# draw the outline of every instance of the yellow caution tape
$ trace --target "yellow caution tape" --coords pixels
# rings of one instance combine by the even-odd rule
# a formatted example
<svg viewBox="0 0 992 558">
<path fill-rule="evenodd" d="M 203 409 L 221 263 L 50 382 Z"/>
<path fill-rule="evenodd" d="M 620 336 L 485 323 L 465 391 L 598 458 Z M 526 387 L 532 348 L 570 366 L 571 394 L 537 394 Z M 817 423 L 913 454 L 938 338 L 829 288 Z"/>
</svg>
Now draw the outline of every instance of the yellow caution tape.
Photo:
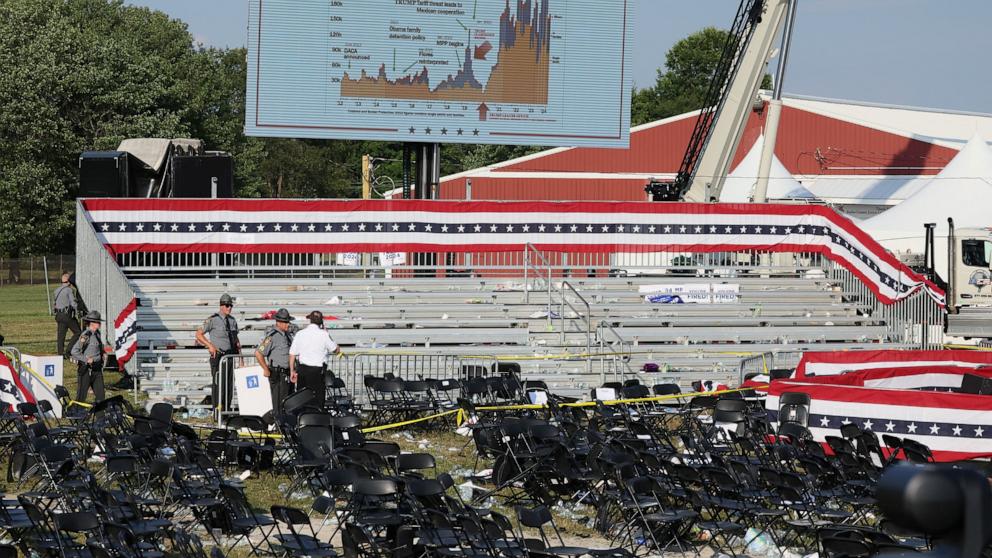
<svg viewBox="0 0 992 558">
<path fill-rule="evenodd" d="M 707 392 L 697 392 L 640 398 L 622 399 L 601 401 L 602 404 L 609 406 L 690 398 L 700 396 L 714 396 L 732 393 L 768 389 L 768 385 L 722 390 Z M 362 433 L 372 433 L 411 425 L 451 415 L 456 414 L 456 424 L 460 425 L 464 423 L 464 410 L 459 408 L 409 420 L 361 429 Z M 517 404 L 513 405 L 491 406 L 478 406 L 475 410 L 482 411 L 535 410 L 547 408 L 547 404 Z M 562 407 L 574 407 L 579 408 L 596 406 L 598 402 L 594 401 L 561 404 Z M 243 437 L 260 437 L 276 439 L 282 439 L 283 436 L 276 434 L 256 434 L 238 433 Z M 205 430 L 213 430 L 212 428 L 203 426 L 196 427 Z"/>
<path fill-rule="evenodd" d="M 958 350 L 969 350 L 983 352 L 992 352 L 992 347 L 987 347 L 972 345 L 945 344 L 943 349 Z"/>
<path fill-rule="evenodd" d="M 702 396 L 712 396 L 749 391 L 769 389 L 769 385 L 705 392 L 696 392 L 640 398 L 609 400 L 599 401 L 603 404 L 609 406 L 680 399 Z M 486 406 L 476 407 L 477 411 L 525 410 L 534 410 L 546 408 L 546 404 L 520 404 L 516 405 L 496 406 Z M 597 400 L 584 402 L 564 403 L 560 407 L 573 407 L 580 408 L 597 406 Z M 464 419 L 463 413 L 460 408 L 457 424 L 461 425 Z"/>
<path fill-rule="evenodd" d="M 427 416 L 400 422 L 361 429 L 361 433 L 371 433 L 410 425 L 435 419 L 457 413 L 460 410 L 450 410 Z M 261 433 L 254 434 L 250 433 L 239 432 L 239 436 L 244 437 L 264 438 L 273 439 L 282 439 L 284 438 L 281 434 Z M 195 427 L 202 430 L 214 430 L 214 428 L 200 425 L 196 425 Z"/>
<path fill-rule="evenodd" d="M 390 424 L 371 427 L 361 429 L 361 433 L 371 433 L 405 426 L 439 418 L 460 412 L 460 408 L 459 410 L 450 410 L 428 416 Z"/>
</svg>

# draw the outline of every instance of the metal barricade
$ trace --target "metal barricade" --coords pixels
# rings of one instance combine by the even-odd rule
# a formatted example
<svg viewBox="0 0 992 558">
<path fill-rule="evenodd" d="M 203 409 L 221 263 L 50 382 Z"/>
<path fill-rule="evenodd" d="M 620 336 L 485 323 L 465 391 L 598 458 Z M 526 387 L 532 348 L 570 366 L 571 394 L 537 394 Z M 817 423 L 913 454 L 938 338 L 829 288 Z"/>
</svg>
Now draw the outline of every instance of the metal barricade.
<svg viewBox="0 0 992 558">
<path fill-rule="evenodd" d="M 236 390 L 232 388 L 231 408 L 223 409 L 223 402 L 225 391 L 229 382 L 233 382 L 236 368 L 244 368 L 258 365 L 255 355 L 251 354 L 231 354 L 222 356 L 218 364 L 218 385 L 217 392 L 219 401 L 212 401 L 214 414 L 218 427 L 223 426 L 223 417 L 239 414 Z"/>
<path fill-rule="evenodd" d="M 768 374 L 772 366 L 773 354 L 769 352 L 753 356 L 744 358 L 740 361 L 740 367 L 739 382 L 743 383 L 747 375 L 752 374 Z"/>
<path fill-rule="evenodd" d="M 742 384 L 746 376 L 753 373 L 760 374 L 769 374 L 771 370 L 778 369 L 795 369 L 802 357 L 802 351 L 780 351 L 776 352 L 767 352 L 741 359 L 739 379 Z"/>
<path fill-rule="evenodd" d="M 248 354 L 236 354 L 226 355 L 221 358 L 218 369 L 223 372 L 227 366 L 228 373 L 219 373 L 218 393 L 222 396 L 228 383 L 234 381 L 234 373 L 236 369 L 249 368 L 259 365 L 254 353 Z M 214 415 L 218 426 L 222 426 L 223 417 L 237 415 L 240 411 L 237 390 L 232 390 L 231 406 L 227 409 L 221 408 L 220 402 L 214 403 Z M 328 373 L 332 373 L 343 380 L 349 377 L 351 367 L 348 363 L 348 358 L 343 359 L 329 358 L 326 362 Z"/>
<path fill-rule="evenodd" d="M 6 354 L 11 361 L 15 366 L 19 366 L 19 364 L 22 360 L 22 354 L 20 350 L 15 347 L 11 346 L 0 346 L 0 352 Z"/>
<path fill-rule="evenodd" d="M 779 351 L 773 353 L 773 369 L 788 369 L 795 370 L 803 356 L 803 352 L 799 351 Z"/>
<path fill-rule="evenodd" d="M 492 355 L 460 355 L 401 353 L 362 353 L 349 355 L 347 360 L 350 365 L 348 388 L 357 405 L 363 405 L 368 402 L 364 379 L 368 376 L 380 378 L 388 373 L 397 378 L 406 380 L 427 379 L 467 379 L 467 376 L 480 372 L 492 374 L 497 370 L 498 359 Z"/>
<path fill-rule="evenodd" d="M 828 260 L 825 267 L 828 277 L 837 282 L 845 296 L 862 305 L 862 313 L 884 323 L 886 327 L 886 339 L 880 340 L 905 344 L 910 347 L 926 350 L 936 350 L 943 346 L 943 337 L 944 311 L 923 289 L 902 300 L 889 304 L 882 303 L 863 280 L 840 265 Z"/>
</svg>

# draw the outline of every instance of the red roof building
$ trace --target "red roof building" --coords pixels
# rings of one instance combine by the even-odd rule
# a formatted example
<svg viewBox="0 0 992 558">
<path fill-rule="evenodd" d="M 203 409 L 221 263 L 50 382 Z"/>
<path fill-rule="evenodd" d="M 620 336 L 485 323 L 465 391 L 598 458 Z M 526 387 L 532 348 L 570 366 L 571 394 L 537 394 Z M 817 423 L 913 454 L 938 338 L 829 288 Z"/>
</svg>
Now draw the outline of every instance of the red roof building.
<svg viewBox="0 0 992 558">
<path fill-rule="evenodd" d="M 784 102 L 775 154 L 788 170 L 821 200 L 838 205 L 855 215 L 871 215 L 906 198 L 942 169 L 976 131 L 992 138 L 992 115 L 944 111 L 787 96 Z M 466 199 L 466 185 L 471 181 L 471 198 L 491 200 L 602 200 L 635 201 L 648 200 L 644 188 L 652 178 L 673 178 L 680 165 L 698 112 L 692 112 L 633 128 L 629 149 L 587 148 L 559 148 L 442 178 L 439 195 L 441 199 Z M 752 111 L 731 169 L 737 166 L 762 133 L 766 111 Z"/>
</svg>

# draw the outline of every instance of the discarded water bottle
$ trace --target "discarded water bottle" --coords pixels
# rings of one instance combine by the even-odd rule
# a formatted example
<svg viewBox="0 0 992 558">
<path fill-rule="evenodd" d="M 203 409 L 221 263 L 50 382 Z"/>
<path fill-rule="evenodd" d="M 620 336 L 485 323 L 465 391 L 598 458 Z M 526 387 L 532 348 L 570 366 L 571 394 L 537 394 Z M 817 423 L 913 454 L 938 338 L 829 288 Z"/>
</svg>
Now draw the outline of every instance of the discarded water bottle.
<svg viewBox="0 0 992 558">
<path fill-rule="evenodd" d="M 746 533 L 744 539 L 746 546 L 745 550 L 748 556 L 763 557 L 781 556 L 773 540 L 768 533 L 753 528 L 749 528 Z"/>
<path fill-rule="evenodd" d="M 457 486 L 460 498 L 464 501 L 471 501 L 473 497 L 473 490 L 474 486 L 469 480 Z"/>
</svg>

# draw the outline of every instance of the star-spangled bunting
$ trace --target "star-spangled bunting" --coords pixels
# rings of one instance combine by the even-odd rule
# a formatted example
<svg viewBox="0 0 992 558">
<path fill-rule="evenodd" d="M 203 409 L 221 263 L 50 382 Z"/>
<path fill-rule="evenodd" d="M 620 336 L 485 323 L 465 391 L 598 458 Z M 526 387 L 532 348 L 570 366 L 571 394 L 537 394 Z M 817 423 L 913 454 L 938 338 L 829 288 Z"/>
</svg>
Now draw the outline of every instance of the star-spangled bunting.
<svg viewBox="0 0 992 558">
<path fill-rule="evenodd" d="M 821 253 L 842 264 L 863 280 L 885 302 L 897 301 L 923 289 L 941 305 L 944 293 L 889 255 L 851 222 L 827 208 L 815 206 L 577 202 L 498 203 L 494 202 L 218 200 L 120 200 L 84 200 L 83 204 L 94 227 L 111 252 L 261 252 L 412 251 L 433 249 L 454 252 L 506 251 L 522 249 L 528 242 L 540 250 L 594 252 L 682 251 L 711 252 L 754 250 Z"/>
<path fill-rule="evenodd" d="M 833 415 L 811 414 L 808 422 L 809 426 L 814 428 L 839 430 L 842 425 L 849 424 L 855 424 L 864 429 L 869 429 L 879 434 L 890 434 L 898 436 L 920 435 L 937 436 L 943 436 L 953 438 L 977 438 L 992 440 L 992 426 L 977 424 L 968 424 L 956 422 L 928 421 L 924 420 L 884 418 L 879 422 L 878 417 L 865 417 L 854 415 Z M 778 422 L 778 410 L 769 410 L 768 414 L 770 422 Z"/>
<path fill-rule="evenodd" d="M 814 440 L 823 443 L 830 436 L 840 436 L 842 426 L 849 425 L 874 432 L 884 445 L 892 445 L 886 436 L 917 441 L 928 446 L 938 461 L 952 461 L 992 457 L 992 399 L 965 385 L 965 381 L 977 377 L 982 381 L 992 378 L 992 370 L 970 365 L 992 360 L 992 355 L 981 355 L 971 363 L 949 364 L 970 351 L 845 351 L 814 353 L 821 356 L 815 360 L 824 361 L 837 354 L 852 371 L 833 373 L 828 369 L 817 369 L 817 375 L 804 375 L 812 372 L 808 364 L 801 376 L 798 369 L 794 378 L 772 380 L 769 385 L 765 405 L 770 423 L 779 421 L 783 394 L 803 393 L 809 396 L 807 426 Z"/>
</svg>

